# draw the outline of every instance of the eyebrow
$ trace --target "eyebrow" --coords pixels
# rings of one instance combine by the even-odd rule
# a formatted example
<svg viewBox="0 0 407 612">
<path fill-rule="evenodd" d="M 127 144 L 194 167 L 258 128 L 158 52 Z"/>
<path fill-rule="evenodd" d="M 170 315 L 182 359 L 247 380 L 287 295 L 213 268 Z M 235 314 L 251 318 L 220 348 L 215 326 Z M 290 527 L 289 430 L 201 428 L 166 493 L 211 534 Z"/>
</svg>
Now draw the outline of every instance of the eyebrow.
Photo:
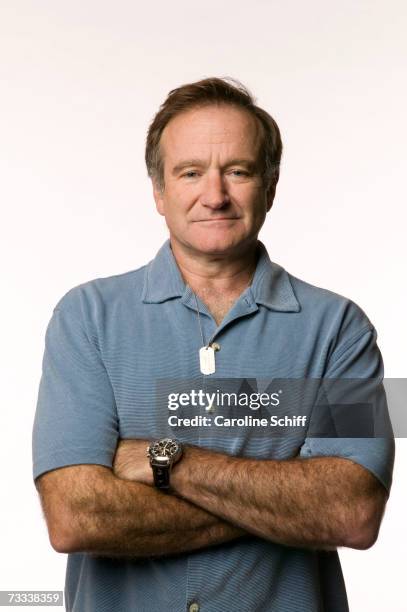
<svg viewBox="0 0 407 612">
<path fill-rule="evenodd" d="M 180 172 L 186 168 L 191 167 L 197 167 L 201 168 L 206 166 L 206 164 L 203 160 L 197 159 L 191 159 L 182 161 L 174 166 L 172 170 L 172 175 L 176 175 Z M 256 161 L 250 159 L 242 158 L 238 158 L 228 161 L 223 167 L 222 169 L 237 165 L 241 166 L 245 166 L 248 170 L 253 171 L 257 169 L 258 165 Z"/>
</svg>

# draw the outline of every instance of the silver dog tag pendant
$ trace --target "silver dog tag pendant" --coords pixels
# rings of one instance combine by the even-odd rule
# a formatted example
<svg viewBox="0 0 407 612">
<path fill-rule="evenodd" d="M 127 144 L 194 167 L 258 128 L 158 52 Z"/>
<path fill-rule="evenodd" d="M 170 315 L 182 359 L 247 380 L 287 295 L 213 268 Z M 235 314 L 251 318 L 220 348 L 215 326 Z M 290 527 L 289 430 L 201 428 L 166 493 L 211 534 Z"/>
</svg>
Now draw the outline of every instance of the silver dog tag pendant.
<svg viewBox="0 0 407 612">
<path fill-rule="evenodd" d="M 205 346 L 200 349 L 199 353 L 200 365 L 200 369 L 201 373 L 205 375 L 209 375 L 215 373 L 215 352 L 212 346 Z"/>
</svg>

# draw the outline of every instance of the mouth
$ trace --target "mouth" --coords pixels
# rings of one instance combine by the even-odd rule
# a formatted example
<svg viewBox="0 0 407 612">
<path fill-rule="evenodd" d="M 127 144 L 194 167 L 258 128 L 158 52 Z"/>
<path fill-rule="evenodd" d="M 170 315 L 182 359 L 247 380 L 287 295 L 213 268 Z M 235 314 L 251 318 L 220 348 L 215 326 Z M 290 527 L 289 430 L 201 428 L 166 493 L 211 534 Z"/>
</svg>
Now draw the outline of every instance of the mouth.
<svg viewBox="0 0 407 612">
<path fill-rule="evenodd" d="M 227 221 L 237 220 L 239 218 L 235 217 L 218 217 L 220 218 L 204 219 L 195 221 L 195 222 L 206 223 L 226 222 Z"/>
</svg>

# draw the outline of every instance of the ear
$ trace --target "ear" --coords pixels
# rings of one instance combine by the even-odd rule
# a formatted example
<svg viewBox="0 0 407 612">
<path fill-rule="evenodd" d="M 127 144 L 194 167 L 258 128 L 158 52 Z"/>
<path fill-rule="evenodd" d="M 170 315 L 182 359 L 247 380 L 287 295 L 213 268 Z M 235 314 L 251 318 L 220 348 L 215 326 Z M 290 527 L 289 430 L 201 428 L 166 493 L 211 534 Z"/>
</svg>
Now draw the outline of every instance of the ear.
<svg viewBox="0 0 407 612">
<path fill-rule="evenodd" d="M 279 176 L 280 175 L 277 175 L 273 183 L 269 188 L 267 191 L 266 195 L 267 207 L 267 212 L 269 212 L 272 207 L 276 191 L 276 187 L 278 182 Z"/>
<path fill-rule="evenodd" d="M 266 198 L 267 212 L 271 210 L 273 203 L 275 195 L 276 189 L 276 184 L 275 184 L 269 188 L 266 194 Z"/>
<path fill-rule="evenodd" d="M 163 188 L 162 190 L 154 180 L 153 182 L 153 194 L 156 206 L 156 208 L 159 214 L 163 216 L 165 215 L 165 206 L 163 196 Z"/>
</svg>

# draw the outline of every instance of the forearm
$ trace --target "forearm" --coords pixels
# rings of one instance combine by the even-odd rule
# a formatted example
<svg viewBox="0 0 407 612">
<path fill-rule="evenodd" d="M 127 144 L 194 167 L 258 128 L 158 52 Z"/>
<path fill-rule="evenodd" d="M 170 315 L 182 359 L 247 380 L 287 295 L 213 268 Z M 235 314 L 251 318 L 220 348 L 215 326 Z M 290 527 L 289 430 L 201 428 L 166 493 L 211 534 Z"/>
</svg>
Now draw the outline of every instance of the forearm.
<svg viewBox="0 0 407 612">
<path fill-rule="evenodd" d="M 188 448 L 182 461 L 175 467 L 172 477 L 172 486 L 178 495 L 258 536 L 289 546 L 317 548 L 330 548 L 338 546 L 351 546 L 364 549 L 365 530 L 371 530 L 371 520 L 380 525 L 380 505 L 366 504 L 366 499 L 377 494 L 377 480 L 360 466 L 344 459 L 332 457 L 278 461 L 272 460 L 253 460 L 209 452 L 194 448 Z"/>
<path fill-rule="evenodd" d="M 84 466 L 67 467 L 62 481 L 59 469 L 47 476 L 55 475 L 54 482 L 49 478 L 39 488 L 44 504 L 44 509 L 50 529 L 50 536 L 55 548 L 61 552 L 86 552 L 107 556 L 140 557 L 176 554 L 228 541 L 244 534 L 241 529 L 182 499 L 160 492 L 149 486 L 120 479 L 109 470 L 100 466 Z M 51 506 L 54 516 L 50 516 Z M 69 489 L 69 496 L 64 495 Z"/>
</svg>

